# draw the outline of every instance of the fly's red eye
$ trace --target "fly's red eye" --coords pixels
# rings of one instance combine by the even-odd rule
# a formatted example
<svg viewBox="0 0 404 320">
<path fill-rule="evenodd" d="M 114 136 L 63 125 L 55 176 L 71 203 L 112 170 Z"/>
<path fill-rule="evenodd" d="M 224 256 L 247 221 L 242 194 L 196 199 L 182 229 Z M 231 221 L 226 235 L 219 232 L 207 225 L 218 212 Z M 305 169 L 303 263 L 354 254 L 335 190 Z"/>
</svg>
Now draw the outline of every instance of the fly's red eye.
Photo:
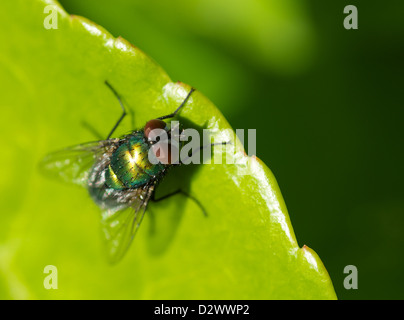
<svg viewBox="0 0 404 320">
<path fill-rule="evenodd" d="M 178 163 L 179 157 L 179 152 L 178 148 L 173 145 L 169 143 L 160 143 L 156 144 L 151 147 L 153 152 L 156 157 L 161 163 L 166 165 L 171 164 Z"/>
<path fill-rule="evenodd" d="M 144 131 L 145 137 L 149 140 L 154 140 L 158 134 L 157 135 L 153 135 L 153 130 L 158 129 L 165 129 L 166 125 L 167 124 L 163 121 L 158 119 L 154 119 L 149 121 L 148 121 L 145 126 Z"/>
</svg>

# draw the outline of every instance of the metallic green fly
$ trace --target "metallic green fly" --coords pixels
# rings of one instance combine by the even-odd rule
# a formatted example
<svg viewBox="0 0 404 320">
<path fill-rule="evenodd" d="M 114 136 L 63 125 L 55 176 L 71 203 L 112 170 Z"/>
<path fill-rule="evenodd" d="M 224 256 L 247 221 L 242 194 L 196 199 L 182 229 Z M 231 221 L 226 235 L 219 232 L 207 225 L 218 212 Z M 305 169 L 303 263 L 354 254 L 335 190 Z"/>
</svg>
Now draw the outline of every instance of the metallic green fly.
<svg viewBox="0 0 404 320">
<path fill-rule="evenodd" d="M 160 162 L 156 164 L 150 163 L 148 155 L 150 150 L 154 152 L 153 148 L 156 140 L 152 133 L 157 129 L 167 132 L 169 145 L 172 138 L 170 124 L 163 120 L 173 118 L 186 104 L 194 89 L 192 88 L 182 103 L 173 113 L 148 121 L 144 128 L 132 132 L 119 138 L 110 138 L 127 113 L 119 95 L 109 83 L 105 82 L 117 98 L 123 111 L 121 116 L 105 140 L 86 143 L 75 146 L 47 155 L 41 163 L 41 168 L 46 172 L 67 182 L 72 182 L 85 187 L 94 201 L 100 208 L 102 212 L 101 217 L 102 234 L 105 239 L 108 260 L 112 263 L 118 262 L 125 254 L 130 245 L 143 218 L 149 201 L 159 201 L 180 193 L 189 197 L 198 204 L 204 213 L 204 209 L 196 199 L 183 191 L 178 190 L 159 199 L 155 199 L 155 191 L 157 186 L 172 166 L 179 165 L 180 163 L 173 163 L 170 152 L 164 154 L 157 151 L 155 155 Z"/>
</svg>

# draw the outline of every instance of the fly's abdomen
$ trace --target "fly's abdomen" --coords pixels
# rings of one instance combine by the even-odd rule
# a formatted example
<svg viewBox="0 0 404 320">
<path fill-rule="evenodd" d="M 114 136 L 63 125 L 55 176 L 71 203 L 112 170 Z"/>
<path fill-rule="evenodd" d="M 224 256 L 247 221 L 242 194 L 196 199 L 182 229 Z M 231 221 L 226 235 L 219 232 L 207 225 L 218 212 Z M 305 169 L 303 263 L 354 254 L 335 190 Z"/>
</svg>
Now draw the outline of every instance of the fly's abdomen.
<svg viewBox="0 0 404 320">
<path fill-rule="evenodd" d="M 164 169 L 164 165 L 160 164 L 154 165 L 149 162 L 148 153 L 150 148 L 148 144 L 140 133 L 129 138 L 125 143 L 118 147 L 116 151 L 112 155 L 110 164 L 106 169 L 105 175 L 106 183 L 109 187 L 117 190 L 121 190 L 127 188 L 137 188 L 143 186 L 149 182 Z"/>
</svg>

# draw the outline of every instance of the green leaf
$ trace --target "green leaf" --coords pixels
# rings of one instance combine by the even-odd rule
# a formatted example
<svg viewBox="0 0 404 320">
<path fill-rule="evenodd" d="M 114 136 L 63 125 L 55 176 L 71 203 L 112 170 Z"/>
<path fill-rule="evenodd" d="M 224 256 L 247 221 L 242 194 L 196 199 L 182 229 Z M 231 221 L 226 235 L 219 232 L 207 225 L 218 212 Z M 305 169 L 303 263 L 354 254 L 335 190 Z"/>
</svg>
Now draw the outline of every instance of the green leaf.
<svg viewBox="0 0 404 320">
<path fill-rule="evenodd" d="M 180 186 L 199 200 L 209 214 L 206 218 L 194 202 L 180 196 L 150 205 L 137 236 L 126 257 L 116 266 L 109 266 L 102 255 L 99 233 L 99 211 L 85 190 L 48 180 L 38 173 L 37 164 L 46 153 L 72 145 L 93 140 L 94 136 L 89 127 L 103 136 L 107 135 L 120 115 L 119 104 L 103 82 L 107 80 L 117 89 L 133 116 L 125 118 L 116 135 L 144 126 L 147 120 L 172 112 L 181 102 L 191 87 L 181 83 L 174 83 L 160 67 L 140 50 L 121 38 L 114 39 L 107 31 L 84 18 L 67 15 L 54 1 L 35 0 L 29 1 L 3 1 L 0 5 L 0 31 L 3 40 L 0 56 L 0 75 L 2 114 L 0 122 L 3 138 L 1 164 L 3 169 L 0 185 L 2 195 L 0 225 L 0 298 L 93 299 L 329 299 L 336 298 L 328 273 L 316 253 L 307 247 L 298 246 L 280 190 L 272 173 L 259 159 L 244 156 L 240 143 L 236 141 L 237 157 L 246 161 L 251 169 L 248 175 L 238 166 L 214 164 L 183 166 L 171 171 L 158 190 L 158 195 L 163 195 Z M 210 129 L 217 133 L 217 140 L 228 139 L 229 134 L 221 134 L 221 130 L 232 129 L 218 109 L 197 90 L 178 118 L 189 127 Z M 43 283 L 46 275 L 43 271 L 46 265 L 55 265 L 58 271 L 58 290 L 45 290 Z M 43 13 L 47 4 L 58 10 L 57 29 L 45 29 L 43 20 L 53 12 Z M 222 151 L 215 148 L 214 156 Z"/>
</svg>

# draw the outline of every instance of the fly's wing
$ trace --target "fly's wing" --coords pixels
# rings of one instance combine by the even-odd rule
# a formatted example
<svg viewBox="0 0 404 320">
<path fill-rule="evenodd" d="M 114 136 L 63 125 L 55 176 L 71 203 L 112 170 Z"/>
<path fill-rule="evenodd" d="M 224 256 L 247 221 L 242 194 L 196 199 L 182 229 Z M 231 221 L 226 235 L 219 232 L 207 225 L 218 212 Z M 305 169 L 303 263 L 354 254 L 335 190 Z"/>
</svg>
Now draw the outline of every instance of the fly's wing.
<svg viewBox="0 0 404 320">
<path fill-rule="evenodd" d="M 110 140 L 105 140 L 86 143 L 70 147 L 63 150 L 52 153 L 44 157 L 40 163 L 40 169 L 45 175 L 67 182 L 85 186 L 87 181 L 89 172 L 96 160 L 111 150 L 111 147 L 115 144 L 117 139 L 108 139 Z"/>
<path fill-rule="evenodd" d="M 105 248 L 108 261 L 112 264 L 114 264 L 121 260 L 127 251 L 134 237 L 146 211 L 147 205 L 153 191 L 154 187 L 152 186 L 144 189 L 135 189 L 131 191 L 133 193 L 133 197 L 129 205 L 114 208 L 104 209 L 102 212 L 101 226 L 103 239 L 105 243 Z"/>
</svg>

